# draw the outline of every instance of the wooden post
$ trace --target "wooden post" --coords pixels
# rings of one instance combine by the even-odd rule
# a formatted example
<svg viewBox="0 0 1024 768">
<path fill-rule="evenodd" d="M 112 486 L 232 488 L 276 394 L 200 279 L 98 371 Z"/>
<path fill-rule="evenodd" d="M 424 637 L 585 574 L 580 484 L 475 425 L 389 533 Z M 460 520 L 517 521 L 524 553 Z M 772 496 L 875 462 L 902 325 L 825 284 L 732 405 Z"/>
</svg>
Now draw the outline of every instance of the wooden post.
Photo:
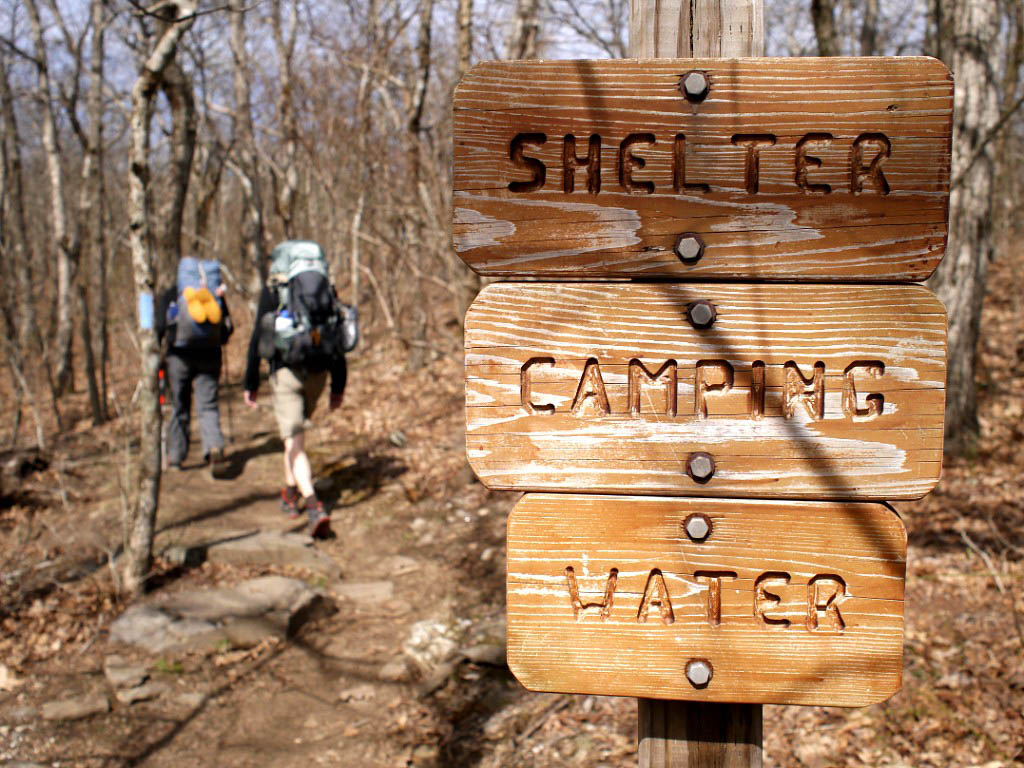
<svg viewBox="0 0 1024 768">
<path fill-rule="evenodd" d="M 762 768 L 762 705 L 701 703 L 638 699 L 639 768 Z M 631 0 L 630 55 L 635 58 L 692 57 L 739 57 L 762 56 L 764 48 L 763 0 Z"/>
</svg>

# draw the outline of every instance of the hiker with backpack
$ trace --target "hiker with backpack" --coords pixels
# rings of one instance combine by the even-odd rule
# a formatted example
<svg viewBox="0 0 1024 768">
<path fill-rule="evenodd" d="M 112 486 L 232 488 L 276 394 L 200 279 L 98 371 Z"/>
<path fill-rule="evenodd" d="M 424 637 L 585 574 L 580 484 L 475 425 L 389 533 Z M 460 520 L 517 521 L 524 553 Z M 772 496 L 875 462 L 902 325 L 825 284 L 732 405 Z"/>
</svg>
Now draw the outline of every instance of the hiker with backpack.
<svg viewBox="0 0 1024 768">
<path fill-rule="evenodd" d="M 330 376 L 329 406 L 332 411 L 341 405 L 347 372 L 344 353 L 354 348 L 356 337 L 354 309 L 340 303 L 330 279 L 327 261 L 322 248 L 313 241 L 286 241 L 274 247 L 267 282 L 260 295 L 256 321 L 250 342 L 245 379 L 245 403 L 255 409 L 261 359 L 268 360 L 273 411 L 284 443 L 284 486 L 281 492 L 281 508 L 291 517 L 308 516 L 308 533 L 315 538 L 330 535 L 330 516 L 315 491 L 310 463 L 305 450 L 305 423 L 312 415 Z"/>
<path fill-rule="evenodd" d="M 165 450 L 169 467 L 180 470 L 189 449 L 191 404 L 194 390 L 203 457 L 215 479 L 225 473 L 227 465 L 224 455 L 225 440 L 221 430 L 218 400 L 223 348 L 233 332 L 233 324 L 224 297 L 225 287 L 221 280 L 221 267 L 218 261 L 184 257 L 179 261 L 176 283 L 161 295 L 156 316 L 156 329 L 161 343 L 166 342 L 165 355 L 166 378 L 171 397 L 172 411 L 167 425 Z"/>
</svg>

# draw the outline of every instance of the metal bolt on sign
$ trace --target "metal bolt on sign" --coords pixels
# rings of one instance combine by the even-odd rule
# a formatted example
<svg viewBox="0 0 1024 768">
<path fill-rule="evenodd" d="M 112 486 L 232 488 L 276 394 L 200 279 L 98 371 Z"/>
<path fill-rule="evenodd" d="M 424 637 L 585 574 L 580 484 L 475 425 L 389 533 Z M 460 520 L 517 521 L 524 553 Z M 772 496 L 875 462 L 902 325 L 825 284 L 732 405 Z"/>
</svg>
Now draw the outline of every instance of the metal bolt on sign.
<svg viewBox="0 0 1024 768">
<path fill-rule="evenodd" d="M 705 452 L 695 452 L 690 455 L 687 461 L 686 468 L 687 474 L 695 481 L 699 483 L 705 483 L 711 479 L 715 471 L 715 463 L 713 457 L 709 454 Z"/>
<path fill-rule="evenodd" d="M 686 670 L 686 676 L 690 683 L 696 688 L 704 688 L 709 684 L 713 675 L 713 668 L 709 661 L 701 659 L 692 659 L 687 663 Z"/>
<path fill-rule="evenodd" d="M 711 520 L 708 516 L 702 513 L 697 513 L 689 515 L 684 522 L 684 529 L 687 535 L 691 540 L 698 541 L 703 541 L 710 535 L 712 528 Z"/>
<path fill-rule="evenodd" d="M 687 100 L 691 102 L 700 102 L 704 100 L 708 94 L 710 89 L 710 83 L 706 73 L 699 70 L 693 70 L 684 74 L 681 79 L 680 86 L 681 91 Z"/>
<path fill-rule="evenodd" d="M 679 258 L 684 262 L 689 263 L 694 263 L 699 260 L 703 255 L 705 246 L 703 241 L 698 234 L 690 233 L 684 233 L 678 237 L 674 247 L 674 251 Z"/>
<path fill-rule="evenodd" d="M 717 310 L 714 304 L 705 300 L 701 300 L 690 303 L 687 308 L 688 319 L 693 326 L 698 329 L 704 329 L 708 328 L 713 324 L 717 317 Z"/>
</svg>

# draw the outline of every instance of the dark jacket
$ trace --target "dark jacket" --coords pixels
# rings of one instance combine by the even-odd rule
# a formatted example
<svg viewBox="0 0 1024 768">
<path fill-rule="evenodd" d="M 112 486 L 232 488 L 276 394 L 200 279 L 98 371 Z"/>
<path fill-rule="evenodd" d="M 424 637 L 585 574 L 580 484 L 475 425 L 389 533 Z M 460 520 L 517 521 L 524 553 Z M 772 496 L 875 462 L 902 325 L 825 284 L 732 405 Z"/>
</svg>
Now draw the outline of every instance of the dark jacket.
<svg viewBox="0 0 1024 768">
<path fill-rule="evenodd" d="M 275 312 L 278 307 L 275 295 L 265 286 L 261 292 L 252 334 L 250 341 L 244 383 L 245 390 L 253 393 L 258 392 L 260 360 L 258 349 L 260 326 L 260 320 L 265 314 Z M 312 362 L 299 368 L 292 366 L 292 370 L 297 372 L 300 376 L 304 373 L 317 373 L 327 370 L 331 375 L 331 395 L 343 395 L 347 378 L 347 368 L 344 354 L 336 357 Z M 271 373 L 285 365 L 276 357 L 269 360 Z"/>
<path fill-rule="evenodd" d="M 155 322 L 158 339 L 161 344 L 166 340 L 166 353 L 199 358 L 203 357 L 220 358 L 221 353 L 220 346 L 214 347 L 174 347 L 177 328 L 176 323 L 168 324 L 167 319 L 168 310 L 172 302 L 176 302 L 178 298 L 177 287 L 173 285 L 160 295 L 156 312 Z M 233 322 L 226 302 L 222 296 L 217 299 L 223 313 L 221 346 L 227 343 L 234 330 Z M 184 311 L 184 307 L 179 307 L 179 312 Z"/>
</svg>

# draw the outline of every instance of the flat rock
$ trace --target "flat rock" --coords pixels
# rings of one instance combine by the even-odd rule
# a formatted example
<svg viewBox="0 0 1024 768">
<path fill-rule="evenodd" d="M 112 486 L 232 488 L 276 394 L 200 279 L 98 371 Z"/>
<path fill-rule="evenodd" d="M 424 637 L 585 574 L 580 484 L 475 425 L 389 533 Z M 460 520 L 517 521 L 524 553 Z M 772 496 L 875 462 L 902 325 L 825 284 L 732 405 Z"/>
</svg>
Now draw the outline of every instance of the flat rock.
<svg viewBox="0 0 1024 768">
<path fill-rule="evenodd" d="M 206 559 L 212 562 L 236 565 L 251 565 L 271 563 L 278 565 L 290 565 L 303 567 L 331 576 L 337 576 L 340 572 L 340 568 L 336 562 L 312 546 L 312 538 L 306 535 L 292 532 L 262 531 L 251 535 L 212 543 L 206 547 Z"/>
<path fill-rule="evenodd" d="M 460 654 L 473 663 L 493 665 L 494 666 L 506 666 L 506 649 L 504 645 L 494 644 L 483 644 L 465 648 L 460 650 Z"/>
<path fill-rule="evenodd" d="M 381 572 L 391 577 L 396 577 L 419 571 L 422 565 L 414 558 L 404 555 L 393 555 L 384 558 L 380 561 L 379 566 Z"/>
<path fill-rule="evenodd" d="M 407 661 L 403 658 L 398 658 L 383 665 L 379 670 L 378 675 L 380 679 L 389 682 L 403 682 L 409 679 L 409 671 Z"/>
<path fill-rule="evenodd" d="M 176 695 L 171 698 L 172 702 L 190 710 L 197 709 L 205 703 L 207 699 L 207 695 L 201 692 L 184 692 Z"/>
<path fill-rule="evenodd" d="M 123 704 L 130 705 L 140 701 L 150 700 L 156 698 L 165 692 L 166 688 L 163 684 L 155 681 L 134 687 L 117 691 L 115 695 L 119 702 Z"/>
<path fill-rule="evenodd" d="M 195 567 L 206 561 L 238 565 L 283 564 L 305 567 L 333 577 L 340 573 L 340 567 L 331 558 L 314 548 L 312 538 L 304 534 L 287 531 L 262 531 L 257 529 L 224 532 L 213 539 L 201 539 L 185 544 L 176 544 L 163 550 L 162 554 L 174 565 L 186 567 Z"/>
<path fill-rule="evenodd" d="M 232 587 L 215 587 L 179 592 L 146 604 L 131 607 L 111 625 L 111 641 L 139 647 L 155 654 L 171 650 L 209 651 L 226 642 L 239 647 L 250 647 L 268 636 L 290 637 L 304 623 L 332 613 L 335 609 L 333 602 L 301 581 L 278 576 L 268 576 L 250 580 Z"/>
<path fill-rule="evenodd" d="M 118 654 L 111 654 L 104 659 L 104 673 L 109 683 L 116 688 L 133 688 L 141 685 L 149 676 L 147 669 L 141 665 L 131 664 Z"/>
<path fill-rule="evenodd" d="M 366 581 L 364 582 L 336 582 L 329 587 L 336 596 L 353 601 L 358 604 L 376 604 L 392 599 L 394 592 L 394 584 L 390 581 Z"/>
<path fill-rule="evenodd" d="M 44 703 L 41 712 L 43 719 L 53 721 L 64 721 L 80 719 L 94 715 L 108 712 L 110 708 L 110 702 L 105 694 L 91 694 L 81 697 Z"/>
</svg>

